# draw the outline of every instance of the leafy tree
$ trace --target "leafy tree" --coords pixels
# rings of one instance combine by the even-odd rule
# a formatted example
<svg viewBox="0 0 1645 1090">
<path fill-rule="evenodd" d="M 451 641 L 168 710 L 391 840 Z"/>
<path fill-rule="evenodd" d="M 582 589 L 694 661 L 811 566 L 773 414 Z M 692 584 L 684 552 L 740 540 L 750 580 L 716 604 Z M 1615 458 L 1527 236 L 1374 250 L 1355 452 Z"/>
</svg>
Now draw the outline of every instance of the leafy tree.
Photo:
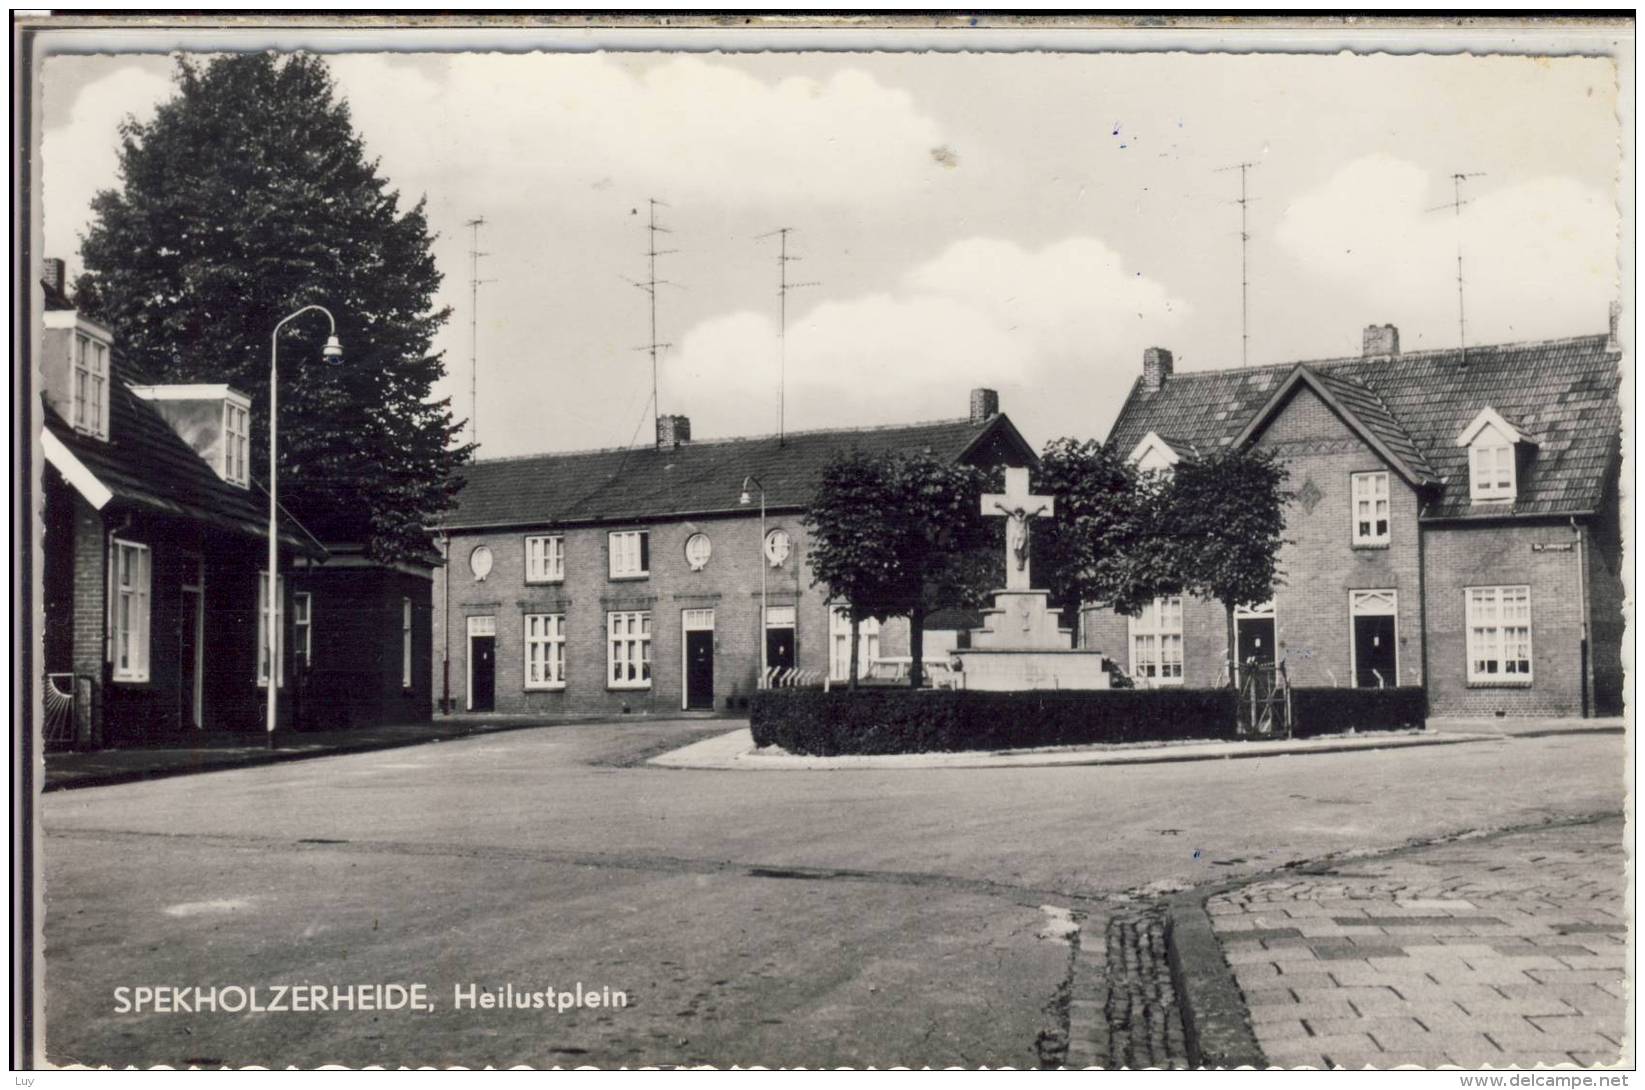
<svg viewBox="0 0 1645 1090">
<path fill-rule="evenodd" d="M 270 336 L 279 319 L 311 302 L 333 311 L 346 354 L 341 365 L 320 359 L 327 323 L 316 313 L 285 327 L 280 355 L 280 495 L 283 503 L 324 540 L 361 542 L 385 560 L 427 551 L 425 527 L 449 506 L 472 448 L 455 445 L 449 401 L 430 398 L 444 365 L 430 343 L 449 313 L 432 305 L 441 277 L 433 262 L 423 200 L 406 210 L 365 152 L 323 61 L 307 56 L 248 54 L 177 63 L 176 94 L 145 124 L 129 119 L 122 125 L 121 187 L 96 195 L 93 222 L 82 241 L 82 297 L 115 332 L 122 356 L 136 372 L 155 382 L 226 381 L 252 396 L 254 421 L 267 421 Z M 253 473 L 267 479 L 266 432 L 252 443 Z"/>
<path fill-rule="evenodd" d="M 860 620 L 906 616 L 910 622 L 911 686 L 919 687 L 923 673 L 923 628 L 925 615 L 939 608 L 978 606 L 1000 579 L 1001 554 L 990 557 L 990 546 L 997 544 L 981 516 L 980 505 L 987 475 L 974 467 L 951 464 L 924 453 L 885 453 L 874 455 L 852 450 L 831 460 L 805 518 L 811 537 L 809 557 L 818 584 L 828 585 L 830 598 L 847 607 L 852 621 L 852 685 L 856 677 L 856 636 Z"/>
<path fill-rule="evenodd" d="M 1177 589 L 1167 540 L 1162 535 L 1166 487 L 1158 474 L 1139 473 L 1122 454 L 1098 442 L 1061 438 L 1046 444 L 1036 476 L 1036 490 L 1056 496 L 1054 517 L 1035 525 L 1035 568 L 1051 591 L 1052 605 L 1063 610 L 1063 617 L 1071 619 L 1085 602 L 1134 616 L 1154 597 Z"/>
<path fill-rule="evenodd" d="M 1184 592 L 1222 603 L 1225 609 L 1228 661 L 1232 667 L 1236 652 L 1235 607 L 1268 601 L 1281 577 L 1276 557 L 1283 542 L 1286 468 L 1268 451 L 1227 448 L 1199 458 L 1183 460 L 1176 465 L 1167 492 L 1164 521 L 1170 569 L 1176 572 Z"/>
</svg>

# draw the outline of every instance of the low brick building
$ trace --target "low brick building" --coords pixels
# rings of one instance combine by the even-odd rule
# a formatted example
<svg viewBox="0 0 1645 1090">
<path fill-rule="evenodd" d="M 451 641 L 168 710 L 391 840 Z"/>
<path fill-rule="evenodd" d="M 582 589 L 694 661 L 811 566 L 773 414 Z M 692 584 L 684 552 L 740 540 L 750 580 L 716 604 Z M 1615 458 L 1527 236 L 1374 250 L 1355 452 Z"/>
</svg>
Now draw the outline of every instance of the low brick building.
<svg viewBox="0 0 1645 1090">
<path fill-rule="evenodd" d="M 661 416 L 654 447 L 479 460 L 465 472 L 466 485 L 440 531 L 447 565 L 435 574 L 434 692 L 455 711 L 613 713 L 737 707 L 758 684 L 763 652 L 766 668 L 845 677 L 850 630 L 826 603 L 824 588 L 813 587 L 802 517 L 830 457 L 849 449 L 919 451 L 977 466 L 1033 465 L 1035 453 L 999 408 L 993 391 L 976 390 L 968 418 L 907 426 L 790 433 L 786 436 L 692 442 L 687 417 Z M 859 658 L 907 653 L 906 626 L 890 624 L 861 631 Z M 746 477 L 752 477 L 747 504 L 741 501 Z M 764 535 L 759 519 L 764 488 Z"/>
<path fill-rule="evenodd" d="M 1145 469 L 1168 472 L 1178 461 L 1234 444 L 1274 451 L 1288 467 L 1285 543 L 1279 557 L 1281 580 L 1271 600 L 1236 612 L 1237 663 L 1282 659 L 1293 685 L 1422 686 L 1434 715 L 1607 715 L 1621 710 L 1624 590 L 1621 580 L 1619 350 L 1613 317 L 1610 335 L 1401 354 L 1393 326 L 1370 326 L 1359 358 L 1174 374 L 1170 353 L 1153 348 L 1107 440 Z M 1083 645 L 1109 653 L 1143 685 L 1214 686 L 1229 676 L 1225 616 L 1219 603 L 1172 597 L 1156 600 L 1135 619 L 1096 609 L 1083 610 Z"/>
</svg>

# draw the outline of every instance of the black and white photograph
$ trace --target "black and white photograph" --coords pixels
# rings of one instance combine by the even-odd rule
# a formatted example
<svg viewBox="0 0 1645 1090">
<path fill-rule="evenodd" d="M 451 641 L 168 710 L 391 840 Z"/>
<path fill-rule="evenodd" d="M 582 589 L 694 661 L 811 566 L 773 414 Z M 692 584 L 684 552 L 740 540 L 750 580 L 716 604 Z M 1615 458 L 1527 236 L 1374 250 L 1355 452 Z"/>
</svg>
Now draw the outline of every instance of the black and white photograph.
<svg viewBox="0 0 1645 1090">
<path fill-rule="evenodd" d="M 1395 1072 L 1444 1085 L 1626 1087 L 1635 1069 L 1635 24 L 1627 9 L 1572 17 L 664 13 L 520 15 L 13 12 L 13 902 L 12 1070 L 86 1070 L 1003 1070 Z"/>
</svg>

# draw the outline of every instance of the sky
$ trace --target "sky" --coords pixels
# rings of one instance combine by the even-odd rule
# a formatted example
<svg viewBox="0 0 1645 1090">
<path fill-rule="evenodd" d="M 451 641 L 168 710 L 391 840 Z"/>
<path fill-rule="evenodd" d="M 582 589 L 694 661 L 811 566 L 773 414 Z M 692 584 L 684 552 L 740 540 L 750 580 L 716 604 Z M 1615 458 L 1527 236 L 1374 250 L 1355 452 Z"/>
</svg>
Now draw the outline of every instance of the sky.
<svg viewBox="0 0 1645 1090">
<path fill-rule="evenodd" d="M 481 457 L 649 443 L 652 381 L 646 269 L 648 200 L 661 200 L 658 270 L 659 410 L 689 416 L 696 439 L 776 432 L 781 371 L 787 430 L 963 417 L 971 386 L 989 386 L 1036 448 L 1054 437 L 1104 438 L 1151 345 L 1172 350 L 1178 372 L 1242 364 L 1241 173 L 1228 167 L 1246 162 L 1249 364 L 1357 354 L 1365 325 L 1394 323 L 1406 351 L 1458 344 L 1457 247 L 1461 238 L 1469 344 L 1601 333 L 1618 290 L 1618 76 L 1610 59 L 1448 55 L 862 53 L 342 53 L 327 58 L 365 144 L 406 205 L 425 194 L 451 320 L 439 338 L 457 416 L 470 417 L 470 220 L 482 216 L 475 417 Z M 117 184 L 117 126 L 124 115 L 144 119 L 173 91 L 165 56 L 51 56 L 43 65 L 41 174 L 47 251 L 75 269 L 92 194 Z M 778 348 L 778 239 L 790 227 L 786 339 Z M 1456 172 L 1467 172 L 1460 215 L 1452 205 Z"/>
</svg>

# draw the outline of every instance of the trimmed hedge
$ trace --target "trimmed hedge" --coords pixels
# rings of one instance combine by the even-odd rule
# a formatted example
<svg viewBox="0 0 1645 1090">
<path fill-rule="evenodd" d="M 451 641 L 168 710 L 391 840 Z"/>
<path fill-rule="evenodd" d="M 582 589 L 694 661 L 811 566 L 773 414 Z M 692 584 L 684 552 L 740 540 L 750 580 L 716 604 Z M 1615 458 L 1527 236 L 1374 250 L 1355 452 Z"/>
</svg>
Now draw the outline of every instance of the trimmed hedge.
<svg viewBox="0 0 1645 1090">
<path fill-rule="evenodd" d="M 783 689 L 755 692 L 750 706 L 752 735 L 757 746 L 778 746 L 792 753 L 818 756 L 892 754 L 1184 740 L 1230 740 L 1237 737 L 1236 694 L 1232 689 L 1199 690 L 1189 689 L 1002 692 L 868 688 L 853 692 Z M 1422 726 L 1426 708 L 1424 690 L 1293 689 L 1294 735 L 1304 737 L 1349 730 L 1388 730 Z"/>
</svg>

